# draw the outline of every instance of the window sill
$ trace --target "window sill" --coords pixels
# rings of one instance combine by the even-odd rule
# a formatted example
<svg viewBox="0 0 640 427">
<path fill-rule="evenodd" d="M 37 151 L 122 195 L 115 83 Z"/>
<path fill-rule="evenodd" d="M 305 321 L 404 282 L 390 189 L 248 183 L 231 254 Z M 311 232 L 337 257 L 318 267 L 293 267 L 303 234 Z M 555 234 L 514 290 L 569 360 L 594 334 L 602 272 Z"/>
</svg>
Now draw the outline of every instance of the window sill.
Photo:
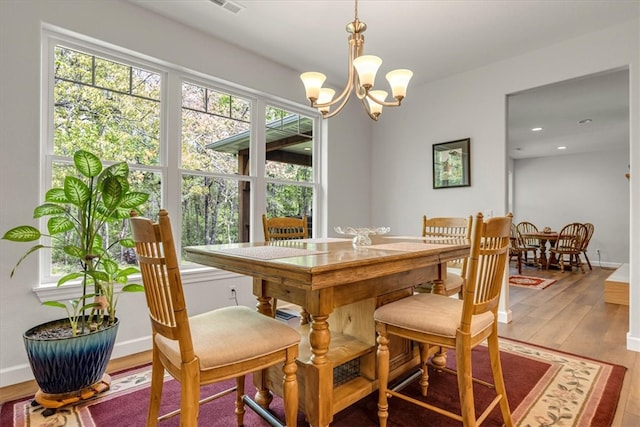
<svg viewBox="0 0 640 427">
<path fill-rule="evenodd" d="M 70 284 L 66 284 L 59 287 L 54 283 L 40 285 L 41 286 L 32 289 L 41 302 L 56 300 L 68 300 L 78 298 L 82 291 L 82 286 L 80 283 Z M 186 286 L 190 284 L 228 279 L 236 277 L 242 277 L 242 275 L 218 269 L 206 267 L 197 267 L 193 268 L 184 268 L 181 272 L 183 285 Z M 139 275 L 131 276 L 131 283 L 140 283 L 141 279 Z M 119 283 L 116 287 L 116 292 L 121 292 L 123 285 Z"/>
</svg>

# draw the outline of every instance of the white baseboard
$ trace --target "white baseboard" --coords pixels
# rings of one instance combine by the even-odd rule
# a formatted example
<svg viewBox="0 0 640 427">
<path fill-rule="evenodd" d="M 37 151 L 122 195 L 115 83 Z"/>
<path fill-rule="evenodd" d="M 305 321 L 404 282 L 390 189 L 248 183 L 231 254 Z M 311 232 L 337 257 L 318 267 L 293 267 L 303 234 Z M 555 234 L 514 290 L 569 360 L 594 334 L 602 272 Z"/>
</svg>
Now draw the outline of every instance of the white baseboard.
<svg viewBox="0 0 640 427">
<path fill-rule="evenodd" d="M 627 333 L 627 350 L 633 351 L 640 352 L 640 337 L 635 337 L 630 335 L 630 333 Z"/>
</svg>

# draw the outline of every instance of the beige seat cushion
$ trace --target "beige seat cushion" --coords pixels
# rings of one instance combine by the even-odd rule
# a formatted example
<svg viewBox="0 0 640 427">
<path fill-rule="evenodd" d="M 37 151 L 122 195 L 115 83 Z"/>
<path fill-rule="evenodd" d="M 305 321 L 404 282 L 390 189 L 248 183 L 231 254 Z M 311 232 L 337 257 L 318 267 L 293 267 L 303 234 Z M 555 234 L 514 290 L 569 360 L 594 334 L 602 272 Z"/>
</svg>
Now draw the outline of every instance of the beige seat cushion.
<svg viewBox="0 0 640 427">
<path fill-rule="evenodd" d="M 461 315 L 464 301 L 439 295 L 423 293 L 411 296 L 379 307 L 374 313 L 374 319 L 383 323 L 415 331 L 428 333 L 444 337 L 454 338 L 460 325 Z M 492 324 L 494 317 L 490 311 L 482 314 L 473 316 L 471 330 L 474 336 Z"/>
<path fill-rule="evenodd" d="M 218 367 L 235 363 L 242 360 L 262 356 L 288 347 L 299 342 L 301 338 L 299 333 L 284 323 L 257 312 L 247 307 L 231 306 L 190 317 L 190 326 L 195 353 L 199 357 L 201 369 L 205 370 L 210 367 Z M 175 366 L 180 366 L 180 355 L 178 342 L 166 338 L 158 334 L 155 339 L 159 348 L 171 361 Z"/>
</svg>

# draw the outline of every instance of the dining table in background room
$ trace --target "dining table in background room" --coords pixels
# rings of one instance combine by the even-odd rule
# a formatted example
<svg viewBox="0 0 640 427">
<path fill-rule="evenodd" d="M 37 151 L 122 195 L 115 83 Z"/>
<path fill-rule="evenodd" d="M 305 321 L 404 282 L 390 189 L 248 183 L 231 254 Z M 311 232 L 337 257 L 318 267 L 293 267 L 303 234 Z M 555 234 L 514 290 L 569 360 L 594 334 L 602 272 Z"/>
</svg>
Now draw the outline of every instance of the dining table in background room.
<svg viewBox="0 0 640 427">
<path fill-rule="evenodd" d="M 538 261 L 540 268 L 545 269 L 549 266 L 557 266 L 559 262 L 554 253 L 552 252 L 547 255 L 550 248 L 554 246 L 559 234 L 557 231 L 542 231 L 538 232 L 523 233 L 522 238 L 531 238 L 539 240 L 539 251 Z M 547 259 L 549 256 L 549 262 L 547 265 Z"/>
<path fill-rule="evenodd" d="M 253 277 L 253 292 L 257 299 L 257 310 L 266 315 L 273 316 L 272 299 L 289 302 L 303 308 L 310 318 L 309 323 L 296 326 L 302 337 L 298 362 L 298 375 L 300 391 L 300 409 L 313 427 L 330 425 L 334 414 L 359 400 L 377 389 L 376 356 L 376 336 L 373 313 L 376 308 L 386 303 L 411 295 L 415 286 L 433 280 L 440 281 L 446 278 L 446 262 L 468 256 L 470 244 L 466 241 L 425 240 L 419 236 L 371 236 L 371 245 L 355 246 L 350 239 L 326 238 L 197 246 L 185 247 L 186 257 L 193 262 Z M 408 340 L 395 340 L 391 348 L 391 377 L 396 378 L 418 367 L 420 361 L 416 350 Z M 268 369 L 253 376 L 257 390 L 255 402 L 267 408 L 272 398 L 271 391 L 281 396 L 281 373 L 276 369 Z"/>
</svg>

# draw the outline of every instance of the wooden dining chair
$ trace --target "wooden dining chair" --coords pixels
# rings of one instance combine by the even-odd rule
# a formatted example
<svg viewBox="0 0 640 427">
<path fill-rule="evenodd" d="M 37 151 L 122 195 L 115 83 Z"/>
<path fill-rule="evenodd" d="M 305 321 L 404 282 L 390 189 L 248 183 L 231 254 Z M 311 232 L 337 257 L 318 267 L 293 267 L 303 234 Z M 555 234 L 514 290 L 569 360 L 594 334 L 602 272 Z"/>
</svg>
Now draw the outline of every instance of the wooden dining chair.
<svg viewBox="0 0 640 427">
<path fill-rule="evenodd" d="M 517 265 L 518 274 L 522 274 L 522 266 L 525 256 L 525 254 L 531 250 L 531 248 L 526 247 L 523 239 L 520 233 L 517 228 L 516 224 L 511 224 L 510 235 L 509 260 L 510 261 L 515 257 Z"/>
<path fill-rule="evenodd" d="M 587 236 L 588 231 L 584 224 L 575 222 L 565 225 L 560 231 L 557 239 L 549 251 L 556 256 L 561 272 L 564 272 L 565 264 L 565 256 L 568 256 L 568 264 L 570 267 L 575 264 L 585 274 L 584 266 L 579 255 L 582 253 L 583 243 Z M 547 269 L 549 265 L 550 256 L 547 262 Z"/>
<path fill-rule="evenodd" d="M 530 250 L 523 253 L 525 263 L 529 264 L 528 252 L 531 252 L 533 255 L 533 262 L 536 266 L 539 263 L 538 258 L 538 250 L 545 250 L 545 248 L 542 248 L 539 239 L 534 237 L 528 237 L 527 234 L 535 233 L 539 232 L 538 228 L 533 223 L 526 221 L 522 221 L 516 224 L 517 229 L 521 235 L 523 240 L 524 246 Z"/>
<path fill-rule="evenodd" d="M 467 218 L 461 217 L 437 217 L 429 218 L 423 215 L 422 228 L 422 236 L 427 240 L 432 239 L 438 242 L 464 242 L 469 240 L 471 229 L 471 215 Z M 466 258 L 447 262 L 447 275 L 442 284 L 433 281 L 422 284 L 416 287 L 415 291 L 419 293 L 430 292 L 443 295 L 450 296 L 458 294 L 461 297 L 464 284 L 464 271 L 466 267 Z"/>
<path fill-rule="evenodd" d="M 180 414 L 180 425 L 194 427 L 198 425 L 199 405 L 236 391 L 235 410 L 237 424 L 242 426 L 245 409 L 245 401 L 251 401 L 244 393 L 245 375 L 274 365 L 283 364 L 283 392 L 286 426 L 296 426 L 298 403 L 298 384 L 296 379 L 298 347 L 301 338 L 299 333 L 282 322 L 259 313 L 247 307 L 235 306 L 221 308 L 191 317 L 187 316 L 187 309 L 169 217 L 166 210 L 161 209 L 157 224 L 146 218 L 132 216 L 130 220 L 136 253 L 142 276 L 152 329 L 152 371 L 150 401 L 148 411 L 147 426 L 154 426 L 161 420 Z M 159 417 L 165 370 L 180 383 L 180 409 Z M 201 400 L 200 395 L 201 386 L 233 378 L 237 379 L 234 387 Z M 256 409 L 253 401 L 248 406 Z"/>
<path fill-rule="evenodd" d="M 463 299 L 444 298 L 433 294 L 416 294 L 379 307 L 374 313 L 376 331 L 378 335 L 377 364 L 379 383 L 378 415 L 380 427 L 385 427 L 389 416 L 389 405 L 388 396 L 396 397 L 462 422 L 467 427 L 479 424 L 499 404 L 505 425 L 509 427 L 513 425 L 501 368 L 497 321 L 497 313 L 502 286 L 507 266 L 510 235 L 511 215 L 484 220 L 479 212 L 474 218 L 471 235 L 471 250 L 469 258 Z M 412 340 L 419 344 L 422 373 L 420 377 L 421 393 L 426 397 L 428 389 L 427 355 L 429 346 L 442 346 L 455 349 L 457 366 L 458 392 L 461 408 L 460 415 L 403 394 L 400 389 L 388 389 L 389 369 L 389 343 L 392 336 Z M 476 418 L 471 365 L 472 349 L 487 340 L 487 344 L 496 395 L 486 409 Z"/>
<path fill-rule="evenodd" d="M 595 230 L 594 224 L 590 223 L 583 223 L 586 228 L 587 232 L 584 240 L 583 241 L 581 252 L 584 256 L 590 270 L 592 270 L 592 266 L 589 259 L 587 254 L 588 246 Z"/>
<path fill-rule="evenodd" d="M 283 241 L 292 240 L 305 239 L 309 237 L 307 217 L 303 215 L 301 218 L 293 217 L 274 217 L 268 218 L 266 214 L 262 214 L 263 229 L 265 242 Z M 308 324 L 310 320 L 309 314 L 303 306 L 300 310 L 300 325 Z M 277 299 L 273 298 L 271 303 L 273 316 L 277 315 Z"/>
<path fill-rule="evenodd" d="M 268 218 L 265 213 L 262 216 L 264 238 L 266 242 L 281 240 L 301 239 L 309 237 L 308 230 L 307 219 L 306 215 L 301 218 L 291 217 L 274 217 Z"/>
</svg>

